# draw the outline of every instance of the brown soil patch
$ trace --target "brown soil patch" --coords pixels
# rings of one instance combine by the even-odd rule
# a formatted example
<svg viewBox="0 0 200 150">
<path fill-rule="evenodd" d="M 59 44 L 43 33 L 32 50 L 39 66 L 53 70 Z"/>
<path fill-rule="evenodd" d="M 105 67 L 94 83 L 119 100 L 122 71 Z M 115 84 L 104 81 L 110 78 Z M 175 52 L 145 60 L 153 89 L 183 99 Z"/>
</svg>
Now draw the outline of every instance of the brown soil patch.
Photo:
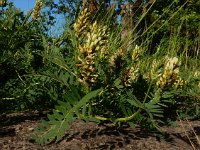
<svg viewBox="0 0 200 150">
<path fill-rule="evenodd" d="M 0 150 L 65 150 L 108 150 L 112 149 L 117 150 L 178 150 L 191 150 L 193 149 L 185 133 L 185 130 L 190 139 L 193 143 L 196 149 L 200 149 L 200 148 L 190 126 L 189 126 L 187 122 L 183 122 L 184 129 L 180 126 L 180 122 L 177 122 L 175 127 L 170 126 L 166 126 L 162 127 L 162 130 L 165 131 L 167 136 L 164 139 L 163 137 L 159 138 L 159 136 L 153 133 L 146 131 L 140 127 L 133 128 L 127 127 L 120 129 L 108 124 L 102 125 L 98 125 L 92 122 L 86 123 L 82 121 L 77 121 L 72 124 L 69 130 L 66 131 L 66 135 L 60 142 L 56 143 L 52 143 L 44 146 L 40 146 L 30 140 L 30 136 L 34 129 L 38 124 L 41 116 L 37 114 L 24 113 L 20 114 L 18 113 L 5 116 L 0 116 Z M 200 119 L 195 121 L 190 121 L 190 123 L 194 129 L 197 134 L 200 135 Z"/>
</svg>

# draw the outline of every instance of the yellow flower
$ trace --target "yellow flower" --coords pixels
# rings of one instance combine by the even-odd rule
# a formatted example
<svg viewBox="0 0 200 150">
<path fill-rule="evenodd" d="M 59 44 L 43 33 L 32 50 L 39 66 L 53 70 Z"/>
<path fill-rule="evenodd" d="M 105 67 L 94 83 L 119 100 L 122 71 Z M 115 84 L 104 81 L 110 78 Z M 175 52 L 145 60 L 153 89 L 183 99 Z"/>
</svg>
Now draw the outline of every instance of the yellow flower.
<svg viewBox="0 0 200 150">
<path fill-rule="evenodd" d="M 113 72 L 119 67 L 121 67 L 117 65 L 120 64 L 120 60 L 121 62 L 123 55 L 124 57 L 125 51 L 123 48 L 121 48 L 119 49 L 110 57 L 109 62 L 109 67 L 111 72 Z"/>
<path fill-rule="evenodd" d="M 177 87 L 182 87 L 184 83 L 184 82 L 179 76 L 179 68 L 180 64 L 177 57 L 172 57 L 174 58 L 169 58 L 165 66 L 164 71 L 164 72 L 159 79 L 156 84 L 159 88 L 164 89 L 166 87 L 170 86 L 174 84 Z"/>
<path fill-rule="evenodd" d="M 139 68 L 137 66 L 133 66 L 131 67 L 125 72 L 124 77 L 124 85 L 127 86 L 131 86 L 131 83 L 133 83 L 137 81 L 139 77 Z"/>
<path fill-rule="evenodd" d="M 41 1 L 40 0 L 36 0 L 36 1 L 33 11 L 32 17 L 33 21 L 37 20 L 40 14 L 41 8 L 42 10 L 42 5 L 43 5 Z"/>
<path fill-rule="evenodd" d="M 180 78 L 176 80 L 174 84 L 176 87 L 176 88 L 180 88 L 184 85 L 184 81 Z"/>
<path fill-rule="evenodd" d="M 86 8 L 82 10 L 79 15 L 75 23 L 74 24 L 74 30 L 77 37 L 78 37 L 85 34 L 86 32 L 86 30 L 88 26 L 89 20 L 89 16 L 90 14 L 87 8 Z"/>
<path fill-rule="evenodd" d="M 7 3 L 7 0 L 1 0 L 0 3 L 0 7 L 6 7 Z"/>
<path fill-rule="evenodd" d="M 89 85 L 95 83 L 97 79 L 98 75 L 98 74 L 95 67 L 95 61 L 94 61 L 97 56 L 99 56 L 100 60 L 104 56 L 106 55 L 108 46 L 107 43 L 108 43 L 106 39 L 106 27 L 104 26 L 98 25 L 96 21 L 87 28 L 91 29 L 85 34 L 85 42 L 79 44 L 79 53 L 80 51 L 78 58 L 79 62 L 80 63 L 76 65 L 79 67 L 80 75 L 80 81 L 81 83 Z"/>
<path fill-rule="evenodd" d="M 194 74 L 195 79 L 196 78 L 200 78 L 200 71 L 195 71 Z"/>
<path fill-rule="evenodd" d="M 134 61 L 138 61 L 141 53 L 141 48 L 137 45 L 136 45 L 132 53 L 132 60 Z"/>
</svg>

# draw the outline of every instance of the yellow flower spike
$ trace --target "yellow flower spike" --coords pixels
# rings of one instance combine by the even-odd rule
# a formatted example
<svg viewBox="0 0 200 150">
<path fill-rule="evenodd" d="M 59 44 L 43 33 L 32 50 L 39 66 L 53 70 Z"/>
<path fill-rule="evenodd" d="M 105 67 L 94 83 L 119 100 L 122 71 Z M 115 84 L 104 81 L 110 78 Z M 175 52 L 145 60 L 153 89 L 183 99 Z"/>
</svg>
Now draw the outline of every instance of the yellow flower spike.
<svg viewBox="0 0 200 150">
<path fill-rule="evenodd" d="M 200 76 L 200 71 L 195 71 L 193 76 L 196 78 L 199 78 Z"/>
<path fill-rule="evenodd" d="M 0 7 L 6 7 L 7 3 L 7 0 L 1 0 L 0 3 Z"/>
<path fill-rule="evenodd" d="M 74 29 L 76 36 L 80 38 L 80 35 L 84 35 L 86 31 L 87 25 L 89 21 L 89 17 L 90 13 L 88 12 L 87 8 L 86 8 L 82 10 L 79 15 L 75 23 L 74 24 Z"/>
<path fill-rule="evenodd" d="M 85 82 L 81 82 L 88 85 L 87 86 L 96 82 L 98 75 L 98 74 L 96 71 L 95 65 L 95 61 L 94 61 L 96 57 L 102 58 L 103 55 L 105 55 L 106 51 L 105 49 L 108 48 L 108 42 L 106 39 L 105 35 L 107 28 L 104 26 L 100 26 L 95 20 L 95 22 L 88 26 L 88 29 L 86 33 L 85 31 L 84 38 L 84 42 L 80 44 L 79 49 L 80 53 L 79 54 L 83 62 L 85 62 L 85 65 L 78 65 L 80 78 L 80 79 Z M 75 25 L 73 26 L 75 27 L 74 30 L 80 26 L 76 25 L 81 23 L 80 22 L 81 18 L 84 22 L 85 21 L 83 17 L 79 17 L 79 18 Z"/>
<path fill-rule="evenodd" d="M 169 58 L 166 60 L 168 60 L 164 69 L 164 71 L 162 75 L 158 81 L 157 81 L 156 85 L 162 89 L 166 87 L 174 84 L 175 85 L 177 86 L 175 87 L 182 87 L 183 82 L 184 83 L 179 76 L 179 68 L 180 62 L 179 64 L 178 58 L 174 57 L 173 58 Z"/>
<path fill-rule="evenodd" d="M 126 72 L 124 73 L 124 77 L 123 82 L 126 87 L 131 86 L 131 84 L 137 81 L 139 76 L 139 68 L 137 66 L 133 66 L 129 68 L 128 68 Z"/>
<path fill-rule="evenodd" d="M 137 44 L 133 50 L 132 55 L 133 56 L 131 56 L 133 61 L 138 61 L 139 59 L 139 58 L 141 51 L 140 47 L 139 47 Z"/>
<path fill-rule="evenodd" d="M 40 14 L 42 7 L 43 3 L 39 0 L 36 0 L 36 2 L 33 10 L 32 19 L 33 21 L 37 20 Z"/>
</svg>

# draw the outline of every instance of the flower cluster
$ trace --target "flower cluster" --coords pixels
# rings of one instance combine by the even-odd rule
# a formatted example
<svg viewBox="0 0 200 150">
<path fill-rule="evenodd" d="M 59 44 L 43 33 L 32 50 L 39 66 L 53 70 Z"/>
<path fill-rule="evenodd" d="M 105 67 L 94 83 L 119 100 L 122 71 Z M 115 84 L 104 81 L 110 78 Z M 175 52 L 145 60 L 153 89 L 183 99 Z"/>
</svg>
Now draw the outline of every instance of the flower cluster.
<svg viewBox="0 0 200 150">
<path fill-rule="evenodd" d="M 93 43 L 90 44 L 93 46 L 94 46 L 96 51 L 99 55 L 98 55 L 100 59 L 104 58 L 108 52 L 108 44 L 109 46 L 108 39 L 109 36 L 107 26 L 99 25 L 98 25 L 96 21 L 95 21 L 91 27 L 90 25 L 90 33 L 88 33 L 88 38 L 87 43 L 90 43 L 90 40 L 88 39 L 93 39 Z"/>
<path fill-rule="evenodd" d="M 7 4 L 6 0 L 1 0 L 0 3 L 0 7 L 6 7 L 6 3 Z"/>
<path fill-rule="evenodd" d="M 154 59 L 151 64 L 150 77 L 152 79 L 156 79 L 158 77 L 159 71 L 160 62 L 158 60 Z"/>
<path fill-rule="evenodd" d="M 183 81 L 179 76 L 179 68 L 180 64 L 178 60 L 178 58 L 174 57 L 173 58 L 169 58 L 166 65 L 164 69 L 164 72 L 156 83 L 159 88 L 163 89 L 172 85 L 175 85 L 177 87 L 181 87 L 183 85 Z"/>
<path fill-rule="evenodd" d="M 200 78 L 200 71 L 198 69 L 196 72 L 195 70 L 193 77 L 194 75 L 194 78 L 199 80 Z M 200 81 L 198 81 L 198 84 L 197 82 L 198 85 L 199 90 L 200 88 Z"/>
<path fill-rule="evenodd" d="M 122 56 L 123 57 L 125 53 L 125 49 L 121 48 L 117 50 L 109 59 L 109 67 L 111 72 L 114 72 L 118 67 L 119 69 L 122 60 Z"/>
<path fill-rule="evenodd" d="M 200 78 L 200 71 L 195 71 L 194 74 L 195 79 L 196 78 Z"/>
<path fill-rule="evenodd" d="M 81 45 L 79 45 L 79 53 L 80 53 L 78 57 L 79 62 L 80 63 L 76 65 L 79 67 L 80 72 L 80 76 L 79 81 L 84 84 L 88 84 L 89 85 L 95 83 L 98 76 L 98 73 L 96 72 L 95 63 L 95 59 L 98 55 L 99 58 L 101 58 L 107 53 L 108 47 L 107 45 L 108 43 L 106 39 L 107 35 L 106 32 L 107 28 L 104 26 L 102 26 L 98 25 L 96 21 L 91 25 L 89 27 L 89 32 L 86 34 L 85 41 L 86 42 Z"/>
<path fill-rule="evenodd" d="M 83 33 L 87 33 L 86 32 L 88 25 L 90 13 L 87 8 L 86 8 L 82 10 L 79 15 L 77 20 L 74 24 L 74 30 L 77 37 L 80 37 L 78 36 L 85 34 Z"/>
<path fill-rule="evenodd" d="M 137 67 L 132 67 L 128 69 L 126 73 L 125 71 L 124 80 L 124 84 L 126 87 L 131 86 L 132 83 L 137 82 L 137 81 L 139 77 L 139 68 Z"/>
<path fill-rule="evenodd" d="M 32 17 L 33 21 L 37 20 L 40 14 L 41 8 L 42 10 L 42 5 L 43 5 L 41 1 L 40 0 L 36 0 L 36 1 L 33 11 Z"/>
<path fill-rule="evenodd" d="M 137 45 L 136 45 L 132 53 L 132 61 L 138 61 L 141 54 L 141 48 Z"/>
<path fill-rule="evenodd" d="M 141 53 L 142 49 L 137 45 L 136 45 L 131 54 L 132 63 L 131 67 L 128 68 L 126 72 L 125 70 L 124 81 L 124 85 L 127 86 L 131 86 L 132 83 L 137 82 L 137 81 L 139 77 L 139 68 L 137 63 L 139 60 Z"/>
</svg>

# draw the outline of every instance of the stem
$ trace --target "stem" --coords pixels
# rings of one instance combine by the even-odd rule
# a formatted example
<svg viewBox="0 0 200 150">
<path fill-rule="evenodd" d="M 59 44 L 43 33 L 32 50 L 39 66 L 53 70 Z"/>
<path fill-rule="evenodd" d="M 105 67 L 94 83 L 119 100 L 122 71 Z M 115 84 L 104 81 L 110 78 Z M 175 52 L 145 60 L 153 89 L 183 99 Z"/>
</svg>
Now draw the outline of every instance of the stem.
<svg viewBox="0 0 200 150">
<path fill-rule="evenodd" d="M 117 118 L 116 121 L 128 121 L 132 119 L 140 113 L 147 99 L 148 95 L 149 94 L 152 83 L 152 80 L 149 86 L 146 94 L 143 102 L 141 107 L 133 114 L 130 116 L 123 118 Z"/>
<path fill-rule="evenodd" d="M 149 86 L 146 94 L 143 102 L 141 107 L 133 114 L 130 116 L 122 118 L 117 118 L 113 120 L 116 122 L 126 122 L 130 120 L 131 120 L 141 112 L 144 105 L 146 101 L 151 88 L 152 82 L 152 80 Z M 109 120 L 114 121 L 110 118 L 107 118 L 99 116 L 95 116 L 93 117 L 99 120 L 106 121 L 104 120 Z"/>
<path fill-rule="evenodd" d="M 143 107 L 147 99 L 148 95 L 150 91 L 153 80 L 151 80 L 151 81 L 146 94 L 144 100 L 142 104 Z"/>
<path fill-rule="evenodd" d="M 104 121 L 109 120 L 111 119 L 99 116 L 95 116 L 96 119 Z"/>
<path fill-rule="evenodd" d="M 130 116 L 123 118 L 118 118 L 117 117 L 116 122 L 120 121 L 118 122 L 125 122 L 131 120 L 140 113 L 142 109 L 140 107 L 135 113 Z"/>
</svg>

